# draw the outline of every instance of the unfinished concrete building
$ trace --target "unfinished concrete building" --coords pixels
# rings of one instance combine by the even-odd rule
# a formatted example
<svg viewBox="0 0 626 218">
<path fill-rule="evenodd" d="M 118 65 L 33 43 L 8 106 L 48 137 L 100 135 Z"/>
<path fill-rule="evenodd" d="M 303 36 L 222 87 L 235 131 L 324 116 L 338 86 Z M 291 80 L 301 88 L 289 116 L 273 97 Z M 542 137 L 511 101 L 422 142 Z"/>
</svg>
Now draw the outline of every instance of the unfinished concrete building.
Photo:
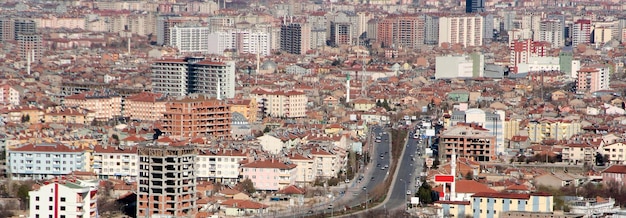
<svg viewBox="0 0 626 218">
<path fill-rule="evenodd" d="M 139 172 L 137 190 L 137 217 L 195 217 L 197 213 L 197 206 L 195 164 L 195 160 L 197 152 L 193 146 L 172 146 L 146 145 L 138 148 L 139 164 Z"/>
<path fill-rule="evenodd" d="M 231 131 L 232 115 L 230 110 L 230 106 L 223 101 L 208 97 L 205 95 L 193 94 L 186 97 L 181 97 L 171 101 L 166 104 L 166 111 L 162 120 L 162 131 L 168 135 L 178 137 L 195 137 L 202 136 L 220 138 L 230 138 Z"/>
</svg>

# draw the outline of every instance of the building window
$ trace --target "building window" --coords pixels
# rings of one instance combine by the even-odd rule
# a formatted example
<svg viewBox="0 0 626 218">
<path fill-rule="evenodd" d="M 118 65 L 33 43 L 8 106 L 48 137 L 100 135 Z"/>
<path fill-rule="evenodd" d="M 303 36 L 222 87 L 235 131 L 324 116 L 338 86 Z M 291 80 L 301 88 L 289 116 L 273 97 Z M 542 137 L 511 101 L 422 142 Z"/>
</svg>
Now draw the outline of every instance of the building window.
<svg viewBox="0 0 626 218">
<path fill-rule="evenodd" d="M 37 196 L 36 198 L 35 196 L 35 201 L 39 201 L 39 196 Z"/>
<path fill-rule="evenodd" d="M 60 200 L 61 202 L 65 202 L 66 200 L 66 198 L 65 197 L 61 197 Z"/>
<path fill-rule="evenodd" d="M 60 218 L 65 218 L 65 215 L 60 215 Z"/>
<path fill-rule="evenodd" d="M 52 202 L 53 201 L 53 197 L 49 197 L 49 201 Z"/>
<path fill-rule="evenodd" d="M 53 210 L 53 206 L 49 206 L 49 210 Z"/>
<path fill-rule="evenodd" d="M 61 211 L 65 211 L 65 206 L 61 206 L 60 209 Z"/>
<path fill-rule="evenodd" d="M 35 208 L 35 210 L 39 210 L 39 205 L 36 205 Z"/>
</svg>

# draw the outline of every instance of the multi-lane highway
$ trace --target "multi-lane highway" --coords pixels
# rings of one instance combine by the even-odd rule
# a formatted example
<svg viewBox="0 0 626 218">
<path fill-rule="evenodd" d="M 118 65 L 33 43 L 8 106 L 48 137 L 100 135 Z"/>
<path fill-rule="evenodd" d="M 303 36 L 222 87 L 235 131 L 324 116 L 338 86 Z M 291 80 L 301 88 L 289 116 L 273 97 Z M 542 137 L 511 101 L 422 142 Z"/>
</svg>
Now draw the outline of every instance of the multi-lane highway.
<svg viewBox="0 0 626 218">
<path fill-rule="evenodd" d="M 408 139 L 406 143 L 404 152 L 398 163 L 398 168 L 399 166 L 394 184 L 388 199 L 383 206 L 388 210 L 392 210 L 402 208 L 404 209 L 409 201 L 411 196 L 417 191 L 416 185 L 419 185 L 419 174 L 423 171 L 424 161 L 422 157 L 424 153 L 424 148 L 427 141 L 413 138 L 414 131 L 410 131 L 408 135 Z"/>
<path fill-rule="evenodd" d="M 391 176 L 389 170 L 391 149 L 391 136 L 385 129 L 379 126 L 374 126 L 370 132 L 372 140 L 365 145 L 370 147 L 363 149 L 369 152 L 371 156 L 370 162 L 366 165 L 364 170 L 357 174 L 354 179 L 347 184 L 348 188 L 343 192 L 330 201 L 317 204 L 310 208 L 294 213 L 286 213 L 280 217 L 304 217 L 324 213 L 332 215 L 333 211 L 340 211 L 344 210 L 346 206 L 349 207 L 359 206 L 370 198 L 369 193 L 372 189 L 383 182 L 387 176 Z"/>
</svg>

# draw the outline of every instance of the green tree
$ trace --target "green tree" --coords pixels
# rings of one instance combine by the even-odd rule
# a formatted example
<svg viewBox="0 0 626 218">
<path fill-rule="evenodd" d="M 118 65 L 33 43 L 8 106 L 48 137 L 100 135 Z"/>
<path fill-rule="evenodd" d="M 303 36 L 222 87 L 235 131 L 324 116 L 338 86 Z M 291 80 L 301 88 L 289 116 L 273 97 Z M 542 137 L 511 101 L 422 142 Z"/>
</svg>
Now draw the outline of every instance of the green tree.
<svg viewBox="0 0 626 218">
<path fill-rule="evenodd" d="M 271 131 L 270 127 L 269 126 L 265 126 L 264 130 L 262 131 L 265 133 L 267 133 Z"/>
<path fill-rule="evenodd" d="M 473 172 L 471 171 L 467 171 L 469 172 L 465 175 L 465 179 L 468 180 L 473 180 L 474 178 Z"/>
<path fill-rule="evenodd" d="M 27 205 L 28 203 L 29 194 L 30 188 L 28 185 L 24 184 L 23 184 L 19 186 L 17 192 L 16 197 L 19 198 L 23 205 Z"/>
<path fill-rule="evenodd" d="M 421 186 L 420 186 L 418 190 L 417 197 L 419 197 L 421 203 L 424 204 L 430 204 L 433 202 L 432 195 L 432 187 L 427 183 L 429 182 L 423 182 Z"/>
</svg>

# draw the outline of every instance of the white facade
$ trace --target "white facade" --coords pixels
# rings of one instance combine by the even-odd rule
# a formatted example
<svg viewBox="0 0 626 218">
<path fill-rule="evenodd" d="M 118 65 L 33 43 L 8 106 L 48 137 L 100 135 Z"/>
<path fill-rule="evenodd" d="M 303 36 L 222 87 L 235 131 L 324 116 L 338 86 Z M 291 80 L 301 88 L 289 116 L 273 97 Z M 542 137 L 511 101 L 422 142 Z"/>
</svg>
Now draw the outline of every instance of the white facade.
<svg viewBox="0 0 626 218">
<path fill-rule="evenodd" d="M 539 41 L 545 41 L 551 43 L 551 47 L 560 47 L 564 46 L 563 31 L 563 26 L 562 26 L 560 21 L 556 20 L 546 20 L 541 22 L 541 24 L 539 34 Z"/>
<path fill-rule="evenodd" d="M 89 171 L 86 165 L 86 161 L 89 155 L 82 149 L 57 143 L 42 143 L 40 144 L 29 144 L 7 149 L 7 161 L 8 171 L 13 179 L 23 180 L 28 179 L 48 179 L 57 176 L 64 176 L 69 174 L 74 171 Z"/>
<path fill-rule="evenodd" d="M 194 26 L 182 27 L 176 26 L 171 29 L 170 39 L 170 43 L 172 46 L 177 48 L 180 53 L 209 53 L 209 46 L 210 38 L 209 40 L 210 27 Z"/>
<path fill-rule="evenodd" d="M 209 43 L 208 53 L 223 55 L 225 50 L 230 49 L 235 49 L 239 53 L 258 54 L 262 56 L 266 56 L 270 54 L 271 50 L 271 35 L 264 31 L 236 30 L 230 30 L 214 32 L 207 35 L 211 43 Z"/>
<path fill-rule="evenodd" d="M 560 71 L 560 68 L 559 57 L 529 57 L 527 63 L 520 63 L 516 66 L 518 66 L 518 73 L 538 72 L 543 71 Z"/>
<path fill-rule="evenodd" d="M 481 77 L 484 72 L 484 56 L 482 55 L 478 56 L 479 60 L 478 61 L 479 66 L 474 66 L 474 60 L 472 60 L 471 56 L 463 55 L 465 56 L 444 56 L 436 57 L 435 78 L 438 79 L 463 78 Z M 477 70 L 477 75 L 474 75 L 474 71 L 475 67 Z"/>
<path fill-rule="evenodd" d="M 196 78 L 191 81 L 195 85 L 189 91 L 193 93 L 199 93 L 213 95 L 218 99 L 231 98 L 235 97 L 235 61 L 219 62 L 208 60 L 203 60 L 193 65 L 191 73 L 191 78 Z"/>
<path fill-rule="evenodd" d="M 482 46 L 483 40 L 483 17 L 479 16 L 461 16 L 457 17 L 439 17 L 439 43 L 440 47 L 443 43 L 455 44 L 459 43 L 466 47 L 475 46 Z"/>
<path fill-rule="evenodd" d="M 198 179 L 202 180 L 206 179 L 214 182 L 218 182 L 222 184 L 228 184 L 233 185 L 237 184 L 240 173 L 240 162 L 248 157 L 240 151 L 218 149 L 216 150 L 201 150 L 196 158 L 196 174 Z"/>
<path fill-rule="evenodd" d="M 187 81 L 188 63 L 183 60 L 158 60 L 153 63 L 151 67 L 152 69 L 151 81 L 152 85 L 152 92 L 159 93 L 167 94 L 173 96 L 184 96 L 188 93 L 187 90 Z"/>
<path fill-rule="evenodd" d="M 0 103 L 16 105 L 19 105 L 20 93 L 14 88 L 8 85 L 3 85 L 5 86 L 0 86 Z"/>
<path fill-rule="evenodd" d="M 30 218 L 46 218 L 50 217 L 63 218 L 93 218 L 98 217 L 97 204 L 97 188 L 93 187 L 85 186 L 74 181 L 58 181 L 41 186 L 38 190 L 29 191 Z"/>
<path fill-rule="evenodd" d="M 621 142 L 611 144 L 601 147 L 598 152 L 603 155 L 608 155 L 610 164 L 623 164 L 626 160 L 626 144 L 625 144 Z"/>
<path fill-rule="evenodd" d="M 94 155 L 92 168 L 97 175 L 101 178 L 116 178 L 118 179 L 125 178 L 129 179 L 136 178 L 138 174 L 138 156 L 136 147 L 119 147 L 115 146 L 101 147 L 99 146 L 94 149 L 93 157 Z"/>
</svg>

